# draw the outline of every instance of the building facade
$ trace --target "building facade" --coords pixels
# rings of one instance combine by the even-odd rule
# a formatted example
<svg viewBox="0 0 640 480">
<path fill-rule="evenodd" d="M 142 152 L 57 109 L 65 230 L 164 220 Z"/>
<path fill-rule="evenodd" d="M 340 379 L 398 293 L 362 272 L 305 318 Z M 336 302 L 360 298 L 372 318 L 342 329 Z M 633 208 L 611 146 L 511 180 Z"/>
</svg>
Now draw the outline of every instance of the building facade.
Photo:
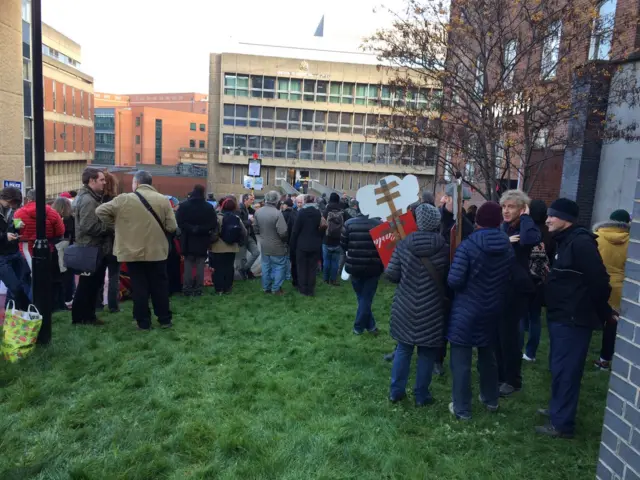
<svg viewBox="0 0 640 480">
<path fill-rule="evenodd" d="M 410 146 L 394 144 L 382 139 L 385 127 L 391 121 L 392 91 L 389 86 L 389 72 L 372 65 L 343 63 L 286 58 L 222 53 L 211 55 L 210 61 L 208 185 L 217 195 L 247 192 L 243 185 L 244 176 L 248 174 L 248 160 L 256 153 L 262 160 L 261 176 L 266 189 L 287 185 L 287 190 L 299 180 L 308 179 L 318 194 L 333 190 L 353 195 L 362 186 L 375 183 L 384 176 L 414 174 L 422 186 L 433 185 L 436 144 L 423 151 L 417 151 Z M 429 96 L 439 88 L 429 88 Z"/>
<path fill-rule="evenodd" d="M 0 0 L 0 66 L 0 177 L 0 188 L 5 181 L 12 181 L 23 182 L 25 170 L 25 149 L 23 132 L 26 121 L 24 117 L 24 85 L 22 78 L 24 68 L 22 39 L 24 30 L 22 24 L 25 18 L 29 19 L 29 11 L 25 8 L 20 9 L 22 4 L 20 0 Z M 30 65 L 27 61 L 26 68 Z"/>
</svg>

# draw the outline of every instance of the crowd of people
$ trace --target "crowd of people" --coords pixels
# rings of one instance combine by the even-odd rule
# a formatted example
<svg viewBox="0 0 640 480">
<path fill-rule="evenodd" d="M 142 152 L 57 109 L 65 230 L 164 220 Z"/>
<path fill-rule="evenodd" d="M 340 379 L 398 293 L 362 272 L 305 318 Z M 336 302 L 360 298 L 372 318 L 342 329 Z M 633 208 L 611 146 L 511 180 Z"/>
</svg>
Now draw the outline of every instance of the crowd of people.
<svg viewBox="0 0 640 480">
<path fill-rule="evenodd" d="M 468 420 L 472 417 L 471 352 L 476 348 L 480 401 L 490 412 L 499 409 L 499 399 L 513 396 L 523 388 L 522 362 L 535 362 L 542 332 L 542 312 L 545 307 L 550 344 L 549 365 L 552 376 L 550 406 L 538 412 L 548 419 L 536 432 L 553 437 L 573 437 L 581 381 L 593 330 L 604 329 L 601 354 L 594 366 L 608 370 L 613 355 L 631 218 L 624 210 L 613 211 L 610 221 L 594 226 L 594 233 L 578 225 L 578 205 L 569 199 L 557 199 L 550 207 L 518 190 L 505 191 L 499 203 L 490 201 L 468 208 L 460 222 L 454 219 L 454 185 L 448 185 L 438 204 L 429 192 L 411 207 L 418 230 L 398 241 L 386 269 L 369 232 L 383 221 L 360 213 L 357 202 L 339 194 L 283 196 L 272 190 L 258 204 L 253 194 L 216 199 L 198 184 L 183 203 L 154 189 L 151 174 L 140 170 L 133 176 L 132 193 L 119 194 L 116 180 L 109 172 L 89 167 L 82 174 L 82 187 L 76 192 L 64 193 L 46 208 L 46 232 L 52 255 L 53 298 L 55 309 L 70 309 L 73 324 L 103 325 L 95 310 L 104 304 L 110 312 L 119 312 L 120 270 L 128 272 L 136 328 L 146 331 L 152 328 L 149 299 L 161 328 L 172 328 L 170 295 L 181 289 L 183 296 L 201 296 L 208 280 L 219 295 L 231 295 L 235 279 L 252 280 L 259 267 L 264 295 L 284 296 L 287 279 L 301 296 L 314 297 L 318 277 L 332 287 L 340 285 L 340 271 L 348 275 L 357 299 L 353 335 L 379 334 L 372 306 L 381 276 L 397 285 L 391 310 L 390 331 L 397 348 L 384 358 L 392 362 L 389 400 L 394 403 L 405 400 L 411 360 L 415 348 L 418 356 L 414 396 L 417 407 L 434 403 L 430 388 L 432 376 L 445 374 L 444 360 L 448 351 L 452 382 L 452 401 L 448 408 L 457 419 Z M 0 191 L 0 278 L 19 309 L 26 309 L 31 301 L 30 271 L 35 237 L 35 192 L 29 191 L 24 200 L 19 190 L 8 186 Z M 72 246 L 79 255 L 96 255 L 96 268 L 86 272 L 71 271 L 65 264 L 65 251 Z M 462 242 L 453 249 L 455 233 L 460 224 Z M 207 263 L 212 274 L 207 280 Z"/>
</svg>

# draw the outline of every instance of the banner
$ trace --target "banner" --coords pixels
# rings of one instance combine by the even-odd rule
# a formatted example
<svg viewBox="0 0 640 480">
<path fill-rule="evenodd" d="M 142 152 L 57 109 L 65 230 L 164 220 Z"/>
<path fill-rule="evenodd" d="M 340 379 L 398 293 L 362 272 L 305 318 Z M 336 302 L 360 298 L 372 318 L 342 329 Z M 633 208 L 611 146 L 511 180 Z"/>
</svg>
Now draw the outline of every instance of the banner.
<svg viewBox="0 0 640 480">
<path fill-rule="evenodd" d="M 369 231 L 378 251 L 379 256 L 386 268 L 389 263 L 397 242 L 394 234 L 395 230 L 391 228 L 391 224 L 387 221 Z M 399 217 L 399 221 L 403 228 L 406 235 L 408 235 L 413 232 L 417 231 L 417 226 L 412 212 L 407 212 Z"/>
</svg>

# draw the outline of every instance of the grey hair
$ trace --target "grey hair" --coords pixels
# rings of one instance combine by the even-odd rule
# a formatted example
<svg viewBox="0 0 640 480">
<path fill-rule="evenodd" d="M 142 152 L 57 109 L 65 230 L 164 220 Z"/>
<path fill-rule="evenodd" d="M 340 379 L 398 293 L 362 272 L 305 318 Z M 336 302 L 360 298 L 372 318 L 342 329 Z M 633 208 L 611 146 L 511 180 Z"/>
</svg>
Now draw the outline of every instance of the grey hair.
<svg viewBox="0 0 640 480">
<path fill-rule="evenodd" d="M 36 191 L 34 187 L 33 189 L 31 189 L 27 192 L 25 197 L 27 202 L 32 202 L 36 200 Z"/>
<path fill-rule="evenodd" d="M 280 194 L 276 191 L 269 191 L 265 196 L 265 202 L 269 204 L 273 204 L 273 205 L 277 204 L 280 199 Z"/>
<path fill-rule="evenodd" d="M 152 185 L 152 175 L 146 171 L 142 170 L 140 170 L 135 173 L 134 178 L 136 181 L 138 185 Z"/>
<path fill-rule="evenodd" d="M 520 190 L 515 189 L 504 192 L 501 197 L 499 202 L 502 207 L 506 202 L 511 201 L 515 202 L 518 208 L 523 208 L 527 205 L 529 205 L 531 201 L 528 195 L 524 192 Z"/>
</svg>

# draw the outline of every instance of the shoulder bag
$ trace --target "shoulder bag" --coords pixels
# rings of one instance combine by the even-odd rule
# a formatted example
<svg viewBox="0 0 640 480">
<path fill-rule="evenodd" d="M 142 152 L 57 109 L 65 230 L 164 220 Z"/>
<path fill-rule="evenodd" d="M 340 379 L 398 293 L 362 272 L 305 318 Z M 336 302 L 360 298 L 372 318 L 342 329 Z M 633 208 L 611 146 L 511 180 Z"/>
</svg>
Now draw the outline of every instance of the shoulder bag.
<svg viewBox="0 0 640 480">
<path fill-rule="evenodd" d="M 446 295 L 445 287 L 444 286 L 442 277 L 428 257 L 419 257 L 422 263 L 429 273 L 432 279 L 436 284 L 437 289 L 443 305 L 445 308 L 448 306 L 449 300 Z"/>
<path fill-rule="evenodd" d="M 146 209 L 151 214 L 158 224 L 163 232 L 166 238 L 169 245 L 169 250 L 171 250 L 172 244 L 172 235 L 167 232 L 166 231 L 162 222 L 146 199 L 142 195 L 136 191 L 134 192 Z"/>
</svg>

